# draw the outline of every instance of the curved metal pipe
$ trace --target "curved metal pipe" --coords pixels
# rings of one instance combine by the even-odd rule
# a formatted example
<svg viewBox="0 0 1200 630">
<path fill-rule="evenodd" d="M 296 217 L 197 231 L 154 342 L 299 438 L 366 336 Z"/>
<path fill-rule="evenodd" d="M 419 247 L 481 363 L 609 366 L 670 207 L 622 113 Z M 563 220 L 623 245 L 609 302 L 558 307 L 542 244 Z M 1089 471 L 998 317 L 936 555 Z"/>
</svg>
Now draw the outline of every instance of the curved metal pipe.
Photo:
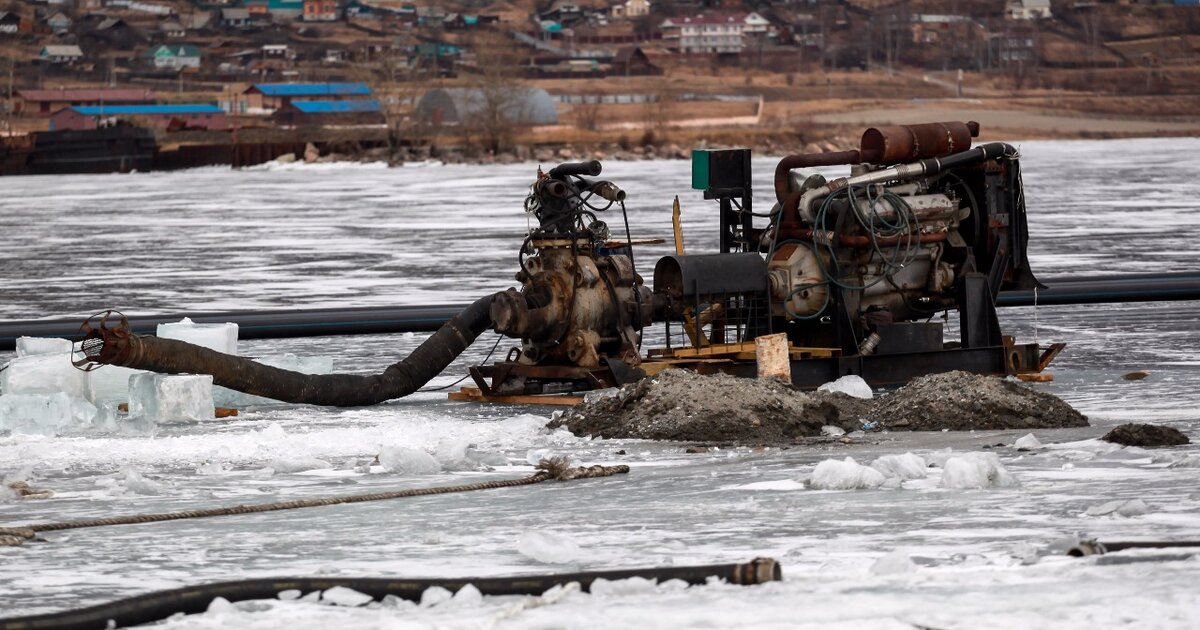
<svg viewBox="0 0 1200 630">
<path fill-rule="evenodd" d="M 783 204 L 789 194 L 788 183 L 788 175 L 790 171 L 799 168 L 807 168 L 823 166 L 833 166 L 851 164 L 857 164 L 861 162 L 860 153 L 857 149 L 839 152 L 800 154 L 787 156 L 780 160 L 775 170 L 774 181 L 774 187 L 778 203 Z"/>
<path fill-rule="evenodd" d="M 448 321 L 408 356 L 377 375 L 353 375 L 349 374 L 309 375 L 264 365 L 249 359 L 226 354 L 181 341 L 134 335 L 123 329 L 100 328 L 89 333 L 82 343 L 85 356 L 94 362 L 170 374 L 212 374 L 215 384 L 246 393 L 298 404 L 346 407 L 371 405 L 411 394 L 440 373 L 491 325 L 490 308 L 494 296 L 489 295 L 474 302 Z"/>
</svg>

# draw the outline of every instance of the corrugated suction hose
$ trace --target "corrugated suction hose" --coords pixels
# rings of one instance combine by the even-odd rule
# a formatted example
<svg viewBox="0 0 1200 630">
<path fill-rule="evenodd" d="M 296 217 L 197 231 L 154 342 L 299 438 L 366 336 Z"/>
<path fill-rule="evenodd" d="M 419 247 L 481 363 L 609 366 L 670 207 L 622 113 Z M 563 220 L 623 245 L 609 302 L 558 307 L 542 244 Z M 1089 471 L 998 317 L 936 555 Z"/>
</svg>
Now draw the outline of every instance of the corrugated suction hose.
<svg viewBox="0 0 1200 630">
<path fill-rule="evenodd" d="M 246 393 L 292 403 L 345 407 L 372 405 L 411 394 L 438 375 L 491 325 L 490 306 L 494 296 L 490 295 L 477 300 L 448 321 L 408 356 L 377 375 L 310 375 L 264 365 L 249 359 L 226 354 L 181 341 L 131 334 L 125 326 L 93 328 L 84 324 L 88 332 L 81 345 L 86 362 L 114 365 L 169 374 L 211 374 L 215 384 Z"/>
<path fill-rule="evenodd" d="M 349 588 L 379 600 L 390 595 L 417 602 L 426 589 L 437 586 L 456 591 L 471 583 L 484 595 L 540 595 L 553 587 L 576 582 L 586 592 L 596 579 L 616 580 L 638 577 L 659 581 L 678 579 L 693 585 L 705 585 L 711 576 L 739 585 L 755 585 L 782 579 L 780 564 L 769 558 L 757 558 L 748 563 L 696 566 L 684 566 L 505 577 L 429 578 L 360 578 L 338 577 L 303 578 L 264 578 L 200 585 L 150 593 L 92 607 L 34 616 L 0 619 L 0 630 L 99 630 L 131 626 L 157 621 L 178 613 L 193 614 L 205 612 L 215 597 L 222 597 L 231 602 L 259 599 L 275 599 L 283 591 L 296 590 L 306 593 L 340 587 Z"/>
</svg>

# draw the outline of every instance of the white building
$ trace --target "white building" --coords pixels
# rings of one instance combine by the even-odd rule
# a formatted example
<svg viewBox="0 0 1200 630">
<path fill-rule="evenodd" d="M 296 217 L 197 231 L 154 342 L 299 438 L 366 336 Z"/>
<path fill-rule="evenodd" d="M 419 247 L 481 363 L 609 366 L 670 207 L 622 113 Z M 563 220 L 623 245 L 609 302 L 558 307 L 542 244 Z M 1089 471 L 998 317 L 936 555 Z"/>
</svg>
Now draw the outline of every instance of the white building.
<svg viewBox="0 0 1200 630">
<path fill-rule="evenodd" d="M 743 34 L 747 36 L 766 36 L 770 33 L 771 22 L 761 15 L 755 12 L 752 12 L 745 15 L 743 19 Z"/>
<path fill-rule="evenodd" d="M 645 16 L 649 14 L 651 9 L 651 2 L 648 0 L 627 0 L 610 6 L 610 15 L 615 18 L 624 18 L 631 19 Z"/>
<path fill-rule="evenodd" d="M 1006 10 L 1006 15 L 1008 19 L 1019 20 L 1024 20 L 1047 19 L 1051 17 L 1051 7 L 1050 0 L 1010 0 L 1007 5 Z"/>
<path fill-rule="evenodd" d="M 682 54 L 739 54 L 743 48 L 743 31 L 745 27 L 744 17 L 737 15 L 700 14 L 695 16 L 672 18 L 663 21 L 660 26 L 667 45 Z"/>
</svg>

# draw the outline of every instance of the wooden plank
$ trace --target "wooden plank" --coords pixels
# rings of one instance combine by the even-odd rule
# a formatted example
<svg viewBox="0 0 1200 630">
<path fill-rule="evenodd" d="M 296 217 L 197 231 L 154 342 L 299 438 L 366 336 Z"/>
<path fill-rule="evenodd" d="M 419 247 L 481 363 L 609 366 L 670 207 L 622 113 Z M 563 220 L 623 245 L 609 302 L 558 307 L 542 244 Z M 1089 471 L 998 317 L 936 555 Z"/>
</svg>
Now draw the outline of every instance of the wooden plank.
<svg viewBox="0 0 1200 630">
<path fill-rule="evenodd" d="M 527 404 L 561 406 L 572 406 L 583 402 L 583 396 L 547 395 L 517 395 L 485 396 L 476 388 L 462 388 L 461 390 L 447 393 L 448 401 L 483 402 L 509 404 Z"/>
</svg>

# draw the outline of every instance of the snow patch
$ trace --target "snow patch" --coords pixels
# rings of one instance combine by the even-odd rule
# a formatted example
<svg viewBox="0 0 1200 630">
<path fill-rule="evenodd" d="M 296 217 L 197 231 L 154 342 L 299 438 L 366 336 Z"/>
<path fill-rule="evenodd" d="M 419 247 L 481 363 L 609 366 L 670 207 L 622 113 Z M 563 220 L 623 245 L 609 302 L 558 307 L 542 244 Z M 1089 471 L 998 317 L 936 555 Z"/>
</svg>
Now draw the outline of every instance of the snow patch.
<svg viewBox="0 0 1200 630">
<path fill-rule="evenodd" d="M 855 398 L 864 399 L 868 400 L 873 398 L 873 393 L 871 388 L 862 377 L 852 374 L 841 377 L 834 381 L 828 382 L 819 387 L 817 391 L 826 392 L 835 392 L 842 393 Z"/>
<path fill-rule="evenodd" d="M 1112 516 L 1129 517 L 1138 516 L 1146 514 L 1150 511 L 1150 507 L 1140 498 L 1126 500 L 1116 500 L 1107 502 L 1100 505 L 1090 507 L 1086 510 L 1085 515 L 1090 516 Z"/>
<path fill-rule="evenodd" d="M 581 549 L 572 537 L 554 532 L 533 530 L 523 533 L 518 540 L 517 545 L 518 552 L 527 557 L 539 562 L 550 564 L 562 564 L 571 562 L 581 556 Z"/>
<path fill-rule="evenodd" d="M 882 487 L 888 479 L 876 469 L 858 464 L 853 458 L 848 457 L 841 461 L 831 459 L 820 462 L 816 467 L 807 482 L 808 486 L 813 489 L 830 490 L 872 489 Z"/>
<path fill-rule="evenodd" d="M 379 463 L 389 472 L 411 475 L 432 474 L 441 472 L 442 468 L 440 463 L 431 455 L 424 450 L 400 446 L 387 446 L 379 454 Z"/>
<path fill-rule="evenodd" d="M 908 452 L 900 455 L 886 455 L 878 458 L 869 465 L 888 477 L 894 477 L 903 480 L 921 479 L 926 478 L 928 465 L 923 458 L 912 453 Z"/>
<path fill-rule="evenodd" d="M 966 453 L 947 459 L 943 467 L 943 474 L 939 486 L 943 488 L 958 489 L 973 489 L 1011 487 L 1018 486 L 1017 480 L 1006 470 L 995 453 Z"/>
</svg>

